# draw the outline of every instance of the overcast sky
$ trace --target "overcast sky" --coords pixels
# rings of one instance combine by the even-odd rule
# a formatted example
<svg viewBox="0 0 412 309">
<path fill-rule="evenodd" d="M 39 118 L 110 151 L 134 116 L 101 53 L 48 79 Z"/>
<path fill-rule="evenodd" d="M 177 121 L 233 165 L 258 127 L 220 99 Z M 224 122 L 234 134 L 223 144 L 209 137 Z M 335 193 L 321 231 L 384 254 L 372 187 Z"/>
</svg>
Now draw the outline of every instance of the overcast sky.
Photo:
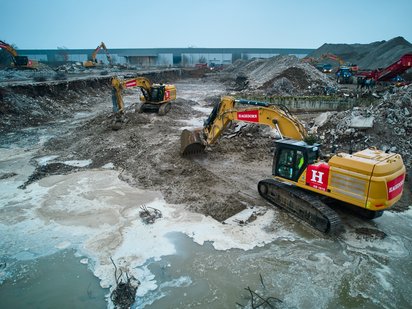
<svg viewBox="0 0 412 309">
<path fill-rule="evenodd" d="M 0 0 L 0 39 L 21 49 L 55 49 L 59 47 L 74 48 L 94 48 L 103 41 L 108 48 L 207 47 L 214 48 L 235 47 L 266 48 L 317 48 L 326 43 L 368 43 L 391 39 L 400 35 L 412 43 L 412 0 L 347 0 L 343 1 L 325 0 L 178 0 L 171 1 L 157 0 L 64 0 Z"/>
</svg>

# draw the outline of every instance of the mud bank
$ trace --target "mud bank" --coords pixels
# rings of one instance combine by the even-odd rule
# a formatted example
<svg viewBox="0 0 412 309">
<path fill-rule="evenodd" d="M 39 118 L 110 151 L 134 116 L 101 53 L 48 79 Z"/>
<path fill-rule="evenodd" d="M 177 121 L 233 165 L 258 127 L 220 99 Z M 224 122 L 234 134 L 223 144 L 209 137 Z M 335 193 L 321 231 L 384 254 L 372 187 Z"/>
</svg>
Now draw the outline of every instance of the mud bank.
<svg viewBox="0 0 412 309">
<path fill-rule="evenodd" d="M 69 118 L 73 118 L 77 112 L 89 112 L 95 109 L 96 106 L 103 106 L 111 109 L 111 78 L 116 75 L 121 75 L 127 78 L 139 76 L 147 77 L 150 80 L 155 83 L 176 81 L 181 78 L 182 74 L 181 70 L 163 70 L 165 71 L 143 72 L 133 72 L 129 71 L 121 72 L 113 72 L 107 76 L 91 75 L 81 75 L 75 76 L 67 75 L 67 80 L 50 80 L 42 82 L 35 82 L 31 80 L 17 81 L 11 79 L 0 84 L 0 132 L 8 132 L 19 129 L 36 126 Z"/>
</svg>

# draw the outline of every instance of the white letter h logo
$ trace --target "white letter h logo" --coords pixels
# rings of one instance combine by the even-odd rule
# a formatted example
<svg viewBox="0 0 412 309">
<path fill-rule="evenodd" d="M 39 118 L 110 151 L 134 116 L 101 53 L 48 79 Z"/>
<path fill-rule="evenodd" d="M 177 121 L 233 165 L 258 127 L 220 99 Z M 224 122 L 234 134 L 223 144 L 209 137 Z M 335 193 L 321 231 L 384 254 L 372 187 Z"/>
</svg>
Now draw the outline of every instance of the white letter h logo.
<svg viewBox="0 0 412 309">
<path fill-rule="evenodd" d="M 318 183 L 323 184 L 323 176 L 324 172 L 316 171 L 317 170 L 312 170 L 312 176 L 311 181 L 314 182 Z"/>
</svg>

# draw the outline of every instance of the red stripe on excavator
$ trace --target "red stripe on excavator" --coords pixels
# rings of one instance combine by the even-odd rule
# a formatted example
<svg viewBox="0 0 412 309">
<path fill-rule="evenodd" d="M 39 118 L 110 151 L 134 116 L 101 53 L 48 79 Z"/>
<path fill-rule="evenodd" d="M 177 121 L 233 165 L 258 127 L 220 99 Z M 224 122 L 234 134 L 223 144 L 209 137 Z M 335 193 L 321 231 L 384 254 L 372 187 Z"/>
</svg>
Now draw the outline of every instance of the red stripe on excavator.
<svg viewBox="0 0 412 309">
<path fill-rule="evenodd" d="M 259 121 L 259 111 L 257 110 L 249 110 L 251 111 L 247 111 L 239 112 L 237 114 L 237 118 L 239 121 L 254 122 L 258 123 Z"/>
<path fill-rule="evenodd" d="M 403 186 L 404 182 L 405 174 L 403 174 L 390 181 L 388 181 L 387 185 L 388 199 L 391 200 L 401 194 L 403 190 Z"/>
<path fill-rule="evenodd" d="M 126 88 L 133 87 L 137 85 L 137 83 L 134 79 L 133 81 L 126 82 L 125 84 Z"/>
</svg>

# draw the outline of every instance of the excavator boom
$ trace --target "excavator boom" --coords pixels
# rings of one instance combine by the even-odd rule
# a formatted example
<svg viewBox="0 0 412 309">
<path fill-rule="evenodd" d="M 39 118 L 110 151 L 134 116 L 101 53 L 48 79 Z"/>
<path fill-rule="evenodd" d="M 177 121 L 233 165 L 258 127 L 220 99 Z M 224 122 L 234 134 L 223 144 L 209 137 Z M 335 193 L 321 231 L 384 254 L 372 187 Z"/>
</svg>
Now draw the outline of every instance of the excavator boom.
<svg viewBox="0 0 412 309">
<path fill-rule="evenodd" d="M 192 130 L 194 131 L 184 130 L 181 136 L 181 155 L 187 155 L 196 154 L 203 151 L 206 146 L 215 143 L 231 121 L 241 122 L 256 123 L 274 128 L 282 137 L 304 140 L 306 137 L 306 131 L 300 122 L 287 110 L 274 105 L 270 105 L 267 103 L 241 99 L 237 100 L 229 96 L 225 96 L 214 108 L 204 124 L 203 128 Z M 236 104 L 251 105 L 256 107 L 241 107 L 235 106 Z"/>
</svg>

